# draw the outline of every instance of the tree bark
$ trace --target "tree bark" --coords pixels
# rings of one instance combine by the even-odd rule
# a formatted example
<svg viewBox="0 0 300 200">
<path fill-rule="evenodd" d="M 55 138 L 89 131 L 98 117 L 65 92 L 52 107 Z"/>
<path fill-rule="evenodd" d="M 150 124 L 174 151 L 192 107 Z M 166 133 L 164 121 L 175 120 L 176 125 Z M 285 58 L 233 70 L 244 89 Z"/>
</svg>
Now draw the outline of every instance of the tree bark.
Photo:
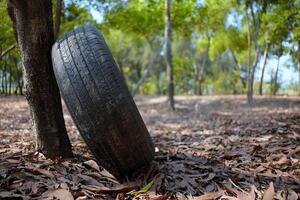
<svg viewBox="0 0 300 200">
<path fill-rule="evenodd" d="M 171 0 L 165 0 L 165 46 L 166 44 L 165 53 L 167 81 L 168 86 L 167 88 L 168 102 L 169 100 L 171 110 L 175 110 L 174 101 L 174 88 L 173 75 L 172 56 L 172 38 L 171 19 L 170 14 L 171 4 Z"/>
<path fill-rule="evenodd" d="M 12 83 L 12 73 L 11 66 L 9 66 L 9 80 L 8 91 L 8 95 L 11 95 L 12 87 L 11 89 Z"/>
<path fill-rule="evenodd" d="M 33 123 L 33 130 L 37 149 L 49 158 L 68 157 L 72 157 L 71 146 L 67 134 L 64 122 L 60 95 L 53 71 L 50 53 L 54 39 L 52 15 L 52 5 L 51 0 L 32 0 L 28 1 L 18 0 L 7 0 L 8 12 L 12 20 L 14 29 L 24 68 L 26 83 L 26 98 L 29 104 Z"/>
<path fill-rule="evenodd" d="M 264 51 L 263 60 L 262 67 L 262 71 L 260 79 L 259 91 L 259 95 L 262 95 L 263 93 L 263 82 L 265 69 L 268 56 L 269 44 L 268 45 L 267 43 Z"/>
<path fill-rule="evenodd" d="M 251 38 L 249 32 L 250 34 L 250 23 L 248 18 L 247 22 L 248 21 L 248 39 L 249 57 L 249 66 L 247 88 L 247 103 L 250 105 L 254 104 L 253 103 L 253 93 L 254 77 L 257 65 L 259 59 L 260 51 L 257 39 L 258 35 L 259 27 L 259 19 L 255 16 L 253 6 L 253 0 L 251 0 L 250 3 L 250 9 L 251 15 L 253 22 L 254 25 L 253 40 L 255 47 L 255 55 L 253 63 L 251 65 Z"/>
<path fill-rule="evenodd" d="M 298 50 L 297 55 L 298 53 L 297 58 L 297 62 L 298 76 L 298 96 L 300 96 L 300 39 L 298 42 Z"/>
<path fill-rule="evenodd" d="M 61 16 L 62 12 L 62 8 L 63 0 L 56 0 L 56 6 L 55 15 L 56 13 L 55 18 L 54 33 L 54 39 L 56 40 L 58 38 L 60 29 Z"/>
<path fill-rule="evenodd" d="M 4 70 L 2 67 L 1 74 L 1 87 L 2 85 L 1 89 L 2 87 L 1 93 L 4 94 L 5 93 L 4 80 Z"/>
<path fill-rule="evenodd" d="M 5 93 L 4 91 L 6 97 L 8 94 L 8 87 L 7 72 L 7 62 L 5 62 L 4 69 L 4 73 L 5 71 L 4 76 L 4 83 Z"/>
<path fill-rule="evenodd" d="M 272 86 L 273 84 L 272 91 L 272 95 L 274 95 L 274 97 L 277 93 L 279 88 L 278 87 L 278 75 L 280 63 L 281 54 L 279 57 L 278 55 L 278 59 L 276 71 L 274 76 Z"/>
</svg>

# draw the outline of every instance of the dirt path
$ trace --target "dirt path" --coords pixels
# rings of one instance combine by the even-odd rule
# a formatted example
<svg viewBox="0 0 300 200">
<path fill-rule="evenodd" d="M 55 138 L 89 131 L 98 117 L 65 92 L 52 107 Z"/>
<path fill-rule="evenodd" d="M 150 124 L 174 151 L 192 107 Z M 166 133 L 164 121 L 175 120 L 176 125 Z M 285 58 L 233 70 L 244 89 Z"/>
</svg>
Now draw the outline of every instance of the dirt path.
<svg viewBox="0 0 300 200">
<path fill-rule="evenodd" d="M 149 172 L 148 177 L 156 177 L 151 189 L 145 194 L 139 195 L 139 197 L 155 196 L 154 192 L 162 194 L 176 194 L 177 198 L 196 196 L 209 193 L 220 197 L 221 195 L 239 198 L 243 195 L 249 199 L 262 198 L 263 193 L 272 181 L 275 188 L 277 199 L 297 199 L 300 192 L 300 98 L 292 97 L 257 97 L 254 105 L 251 109 L 246 105 L 244 96 L 210 96 L 206 97 L 182 96 L 176 98 L 176 112 L 169 112 L 164 97 L 148 97 L 140 96 L 135 99 L 138 106 L 156 145 L 156 155 L 153 170 Z M 0 133 L 1 137 L 0 148 L 0 196 L 4 191 L 8 195 L 14 195 L 24 197 L 38 197 L 43 194 L 49 196 L 59 190 L 66 194 L 70 191 L 74 197 L 103 198 L 110 198 L 99 187 L 107 188 L 112 193 L 124 193 L 128 191 L 111 191 L 116 187 L 125 187 L 105 175 L 106 171 L 97 170 L 91 161 L 84 162 L 92 158 L 66 111 L 65 118 L 68 131 L 75 153 L 84 156 L 86 158 L 56 163 L 45 159 L 39 154 L 33 152 L 33 145 L 31 141 L 31 135 L 29 113 L 25 99 L 21 97 L 0 97 Z M 123 199 L 119 194 L 118 198 Z M 25 174 L 15 174 L 21 172 Z"/>
</svg>

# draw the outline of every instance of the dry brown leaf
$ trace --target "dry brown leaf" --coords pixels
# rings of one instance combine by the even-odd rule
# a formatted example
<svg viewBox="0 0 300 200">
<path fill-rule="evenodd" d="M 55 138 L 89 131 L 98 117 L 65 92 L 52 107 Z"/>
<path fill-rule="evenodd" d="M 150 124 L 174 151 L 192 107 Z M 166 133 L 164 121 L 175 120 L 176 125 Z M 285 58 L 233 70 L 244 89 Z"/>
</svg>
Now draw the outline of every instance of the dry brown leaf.
<svg viewBox="0 0 300 200">
<path fill-rule="evenodd" d="M 99 172 L 102 176 L 107 177 L 112 179 L 116 179 L 115 178 L 112 174 L 107 171 L 108 170 L 103 169 L 103 170 Z"/>
<path fill-rule="evenodd" d="M 284 157 L 281 157 L 278 161 L 273 164 L 277 165 L 291 165 L 292 161 L 288 158 L 286 156 L 282 156 Z"/>
<path fill-rule="evenodd" d="M 88 166 L 98 171 L 100 171 L 100 169 L 96 161 L 92 160 L 88 160 L 88 161 L 83 162 L 83 164 Z"/>
<path fill-rule="evenodd" d="M 95 179 L 89 176 L 82 174 L 78 174 L 78 178 L 79 177 L 85 181 L 83 182 L 85 182 L 89 185 L 99 186 L 101 187 L 105 186 L 103 184 L 99 182 Z"/>
<path fill-rule="evenodd" d="M 37 172 L 50 178 L 55 178 L 54 174 L 50 171 L 45 169 L 37 168 L 33 168 L 29 167 L 31 168 L 26 168 L 33 172 Z"/>
<path fill-rule="evenodd" d="M 287 200 L 297 200 L 298 199 L 298 195 L 295 191 L 291 190 L 288 190 L 288 193 Z"/>
<path fill-rule="evenodd" d="M 150 198 L 150 200 L 166 200 L 170 198 L 170 195 L 163 195 L 159 196 Z"/>
<path fill-rule="evenodd" d="M 29 198 L 25 198 L 23 195 L 12 193 L 14 192 L 8 191 L 4 191 L 0 192 L 0 198 L 3 199 L 1 198 L 5 199 L 3 198 L 8 199 L 16 199 L 20 198 L 24 199 L 28 199 Z"/>
<path fill-rule="evenodd" d="M 137 189 L 140 188 L 141 184 L 140 180 L 135 182 L 131 182 L 124 184 L 118 185 L 112 188 L 102 187 L 101 187 L 94 192 L 101 193 L 126 193 Z"/>
<path fill-rule="evenodd" d="M 270 182 L 268 189 L 265 191 L 263 196 L 262 200 L 273 200 L 274 198 L 275 192 L 273 182 Z"/>
<path fill-rule="evenodd" d="M 74 200 L 73 196 L 72 195 L 68 190 L 64 189 L 56 189 L 58 190 L 48 191 L 42 194 L 43 199 L 50 199 L 48 200 L 52 199 L 65 200 Z"/>
<path fill-rule="evenodd" d="M 212 192 L 204 194 L 200 196 L 195 196 L 194 199 L 197 200 L 214 200 L 222 196 L 224 193 L 223 191 L 218 191 L 220 192 Z"/>
</svg>

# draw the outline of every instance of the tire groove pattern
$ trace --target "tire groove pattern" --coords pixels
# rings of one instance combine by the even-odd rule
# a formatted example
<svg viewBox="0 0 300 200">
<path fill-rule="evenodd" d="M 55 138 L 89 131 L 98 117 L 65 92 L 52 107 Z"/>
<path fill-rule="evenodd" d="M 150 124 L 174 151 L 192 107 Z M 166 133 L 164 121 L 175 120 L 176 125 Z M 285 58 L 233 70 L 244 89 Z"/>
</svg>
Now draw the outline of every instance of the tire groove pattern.
<svg viewBox="0 0 300 200">
<path fill-rule="evenodd" d="M 119 178 L 129 175 L 129 176 L 141 167 L 149 165 L 153 159 L 154 153 L 154 147 L 149 134 L 124 81 L 124 77 L 121 74 L 115 62 L 103 37 L 96 29 L 90 26 L 86 26 L 76 29 L 68 33 L 63 37 L 53 46 L 52 53 L 52 58 L 56 77 L 63 97 L 72 117 L 80 132 L 83 138 L 101 165 Z"/>
</svg>

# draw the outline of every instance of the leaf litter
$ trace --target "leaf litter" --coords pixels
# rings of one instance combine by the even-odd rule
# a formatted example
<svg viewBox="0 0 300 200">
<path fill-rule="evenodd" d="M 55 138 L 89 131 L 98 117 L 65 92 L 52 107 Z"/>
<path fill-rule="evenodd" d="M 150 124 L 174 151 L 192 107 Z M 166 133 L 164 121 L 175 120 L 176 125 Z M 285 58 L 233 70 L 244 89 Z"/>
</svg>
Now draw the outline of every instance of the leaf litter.
<svg viewBox="0 0 300 200">
<path fill-rule="evenodd" d="M 42 154 L 35 152 L 32 140 L 28 107 L 23 97 L 0 97 L 0 132 L 1 136 L 0 149 L 0 199 L 116 199 L 120 200 L 133 199 L 165 200 L 170 199 L 185 199 L 208 200 L 212 199 L 247 200 L 263 199 L 296 200 L 300 197 L 300 99 L 295 97 L 257 97 L 254 105 L 251 109 L 246 105 L 244 96 L 212 96 L 208 97 L 182 96 L 176 98 L 177 108 L 175 112 L 168 111 L 164 97 L 149 97 L 139 96 L 135 99 L 156 146 L 156 153 L 154 162 L 148 173 L 130 182 L 119 183 L 108 171 L 99 166 L 79 135 L 67 111 L 64 109 L 66 124 L 75 155 L 74 159 L 52 161 L 45 158 Z"/>
</svg>

